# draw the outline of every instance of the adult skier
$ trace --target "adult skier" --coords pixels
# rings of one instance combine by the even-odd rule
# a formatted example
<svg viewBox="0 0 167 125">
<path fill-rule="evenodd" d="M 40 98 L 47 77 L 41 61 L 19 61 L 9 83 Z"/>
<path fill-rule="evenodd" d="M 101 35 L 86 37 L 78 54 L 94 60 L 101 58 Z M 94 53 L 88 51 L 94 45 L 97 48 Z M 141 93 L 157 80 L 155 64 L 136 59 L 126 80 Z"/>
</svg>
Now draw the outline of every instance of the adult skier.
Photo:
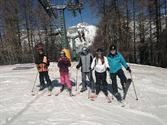
<svg viewBox="0 0 167 125">
<path fill-rule="evenodd" d="M 78 70 L 81 66 L 82 83 L 82 87 L 80 91 L 81 92 L 83 92 L 87 90 L 86 77 L 87 76 L 91 85 L 91 89 L 92 93 L 95 93 L 95 87 L 93 77 L 92 78 L 91 64 L 93 60 L 93 55 L 89 52 L 87 47 L 83 47 L 82 50 L 82 52 L 81 52 L 78 65 L 76 67 Z"/>
<path fill-rule="evenodd" d="M 122 65 L 124 66 L 126 70 L 128 70 L 131 74 L 131 70 L 130 68 L 127 64 L 125 60 L 121 54 L 117 51 L 117 49 L 116 45 L 111 45 L 109 49 L 109 55 L 107 57 L 109 65 L 110 71 L 110 77 L 112 81 L 112 86 L 113 92 L 116 97 L 120 98 L 120 93 L 118 91 L 117 80 L 116 76 L 117 76 L 121 79 L 120 80 L 122 87 L 124 95 L 126 91 L 126 85 L 130 83 L 129 82 L 126 77 L 123 70 L 122 69 Z"/>
<path fill-rule="evenodd" d="M 96 85 L 96 95 L 94 99 L 93 97 L 93 100 L 97 97 L 100 91 L 102 90 L 105 95 L 108 102 L 109 103 L 111 103 L 111 101 L 109 97 L 108 96 L 108 84 L 106 80 L 107 72 L 106 73 L 107 69 L 109 72 L 109 67 L 107 58 L 103 55 L 103 50 L 100 48 L 96 50 L 96 58 L 95 56 L 91 65 L 91 69 L 95 69 Z"/>
<path fill-rule="evenodd" d="M 38 47 L 36 48 L 37 52 L 37 55 L 35 57 L 35 63 L 37 67 L 37 69 L 39 73 L 40 87 L 39 91 L 41 91 L 46 88 L 45 81 L 46 79 L 48 90 L 51 91 L 52 89 L 52 84 L 50 78 L 49 79 L 48 69 L 50 62 L 49 64 L 49 60 L 46 54 L 44 54 L 44 48 L 42 47 Z"/>
</svg>

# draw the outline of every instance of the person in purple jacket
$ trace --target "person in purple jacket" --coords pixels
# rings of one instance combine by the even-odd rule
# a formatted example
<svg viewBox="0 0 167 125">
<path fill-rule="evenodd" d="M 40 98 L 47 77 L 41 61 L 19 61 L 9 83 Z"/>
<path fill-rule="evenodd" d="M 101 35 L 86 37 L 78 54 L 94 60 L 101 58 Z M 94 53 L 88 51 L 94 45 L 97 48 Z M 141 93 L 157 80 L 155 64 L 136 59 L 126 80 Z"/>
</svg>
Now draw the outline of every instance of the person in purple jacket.
<svg viewBox="0 0 167 125">
<path fill-rule="evenodd" d="M 69 76 L 69 71 L 68 67 L 72 66 L 71 65 L 71 63 L 69 59 L 70 58 L 67 58 L 64 51 L 61 51 L 61 56 L 58 60 L 58 64 L 60 75 L 60 82 L 62 86 L 59 93 L 61 93 L 64 89 L 66 85 L 67 90 L 68 88 L 69 94 L 71 97 L 72 95 L 72 89 L 71 82 Z"/>
</svg>

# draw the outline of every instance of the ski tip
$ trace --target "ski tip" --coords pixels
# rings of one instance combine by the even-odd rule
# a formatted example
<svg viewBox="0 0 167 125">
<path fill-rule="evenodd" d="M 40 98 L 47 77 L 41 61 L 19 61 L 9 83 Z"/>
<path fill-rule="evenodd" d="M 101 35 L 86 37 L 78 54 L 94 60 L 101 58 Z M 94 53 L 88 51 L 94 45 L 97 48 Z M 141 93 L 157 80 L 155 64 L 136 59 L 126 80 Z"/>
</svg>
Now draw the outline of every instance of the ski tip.
<svg viewBox="0 0 167 125">
<path fill-rule="evenodd" d="M 121 107 L 125 107 L 124 103 Z"/>
<path fill-rule="evenodd" d="M 107 102 L 109 103 L 113 102 L 111 101 L 111 100 Z"/>
<path fill-rule="evenodd" d="M 31 95 L 34 96 L 37 94 L 34 92 L 32 92 Z"/>
</svg>

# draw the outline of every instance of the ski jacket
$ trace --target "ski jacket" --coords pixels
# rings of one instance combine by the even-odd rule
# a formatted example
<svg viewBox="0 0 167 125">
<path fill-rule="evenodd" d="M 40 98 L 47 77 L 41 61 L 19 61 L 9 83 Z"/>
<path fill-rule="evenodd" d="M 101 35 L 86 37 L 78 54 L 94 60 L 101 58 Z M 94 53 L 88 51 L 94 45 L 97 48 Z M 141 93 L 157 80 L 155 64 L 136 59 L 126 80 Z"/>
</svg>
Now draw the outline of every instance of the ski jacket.
<svg viewBox="0 0 167 125">
<path fill-rule="evenodd" d="M 68 67 L 72 66 L 71 65 L 70 59 L 65 56 L 64 57 L 60 57 L 58 60 L 58 65 L 60 73 L 61 72 L 68 72 L 69 71 Z"/>
<path fill-rule="evenodd" d="M 85 54 L 81 53 L 79 60 L 78 67 L 81 67 L 81 72 L 83 72 L 87 73 L 91 71 L 91 64 L 93 60 L 93 55 L 90 53 Z"/>
<path fill-rule="evenodd" d="M 37 57 L 36 55 L 35 61 L 36 67 L 37 65 L 38 72 L 44 72 L 48 71 L 49 64 L 50 64 L 47 56 L 45 55 L 38 55 Z"/>
<path fill-rule="evenodd" d="M 91 69 L 95 69 L 96 72 L 101 73 L 105 72 L 108 67 L 109 69 L 109 66 L 107 58 L 104 56 L 104 62 L 102 65 L 102 61 L 100 59 L 96 59 L 96 57 L 94 58 L 91 65 Z"/>
<path fill-rule="evenodd" d="M 110 69 L 110 73 L 115 73 L 122 68 L 122 64 L 126 69 L 128 67 L 127 62 L 126 64 L 125 60 L 122 55 L 118 52 L 117 51 L 116 55 L 109 54 L 107 57 Z"/>
</svg>

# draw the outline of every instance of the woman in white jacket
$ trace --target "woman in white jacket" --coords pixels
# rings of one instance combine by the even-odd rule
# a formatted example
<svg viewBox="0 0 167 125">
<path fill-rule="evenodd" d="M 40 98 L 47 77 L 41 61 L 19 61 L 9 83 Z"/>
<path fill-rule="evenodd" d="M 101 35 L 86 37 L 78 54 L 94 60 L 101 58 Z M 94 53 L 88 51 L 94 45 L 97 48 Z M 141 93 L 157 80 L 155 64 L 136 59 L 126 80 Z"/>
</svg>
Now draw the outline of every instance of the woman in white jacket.
<svg viewBox="0 0 167 125">
<path fill-rule="evenodd" d="M 107 58 L 103 55 L 103 50 L 100 48 L 96 50 L 96 55 L 93 60 L 91 66 L 92 71 L 93 69 L 95 70 L 96 84 L 96 96 L 93 98 L 91 99 L 93 100 L 97 97 L 101 90 L 102 90 L 105 95 L 107 99 L 108 103 L 111 103 L 111 101 L 109 97 L 108 96 L 108 84 L 106 80 L 107 72 L 106 73 L 107 69 L 109 72 L 109 67 Z"/>
</svg>

